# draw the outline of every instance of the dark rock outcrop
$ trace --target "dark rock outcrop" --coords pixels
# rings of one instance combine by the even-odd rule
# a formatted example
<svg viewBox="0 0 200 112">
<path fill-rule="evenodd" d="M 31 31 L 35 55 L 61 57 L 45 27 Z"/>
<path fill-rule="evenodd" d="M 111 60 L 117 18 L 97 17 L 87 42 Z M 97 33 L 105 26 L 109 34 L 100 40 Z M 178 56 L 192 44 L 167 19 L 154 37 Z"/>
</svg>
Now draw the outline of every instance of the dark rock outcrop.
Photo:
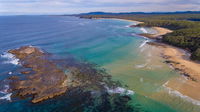
<svg viewBox="0 0 200 112">
<path fill-rule="evenodd" d="M 25 80 L 21 80 L 17 78 L 12 78 L 12 80 L 10 84 L 11 86 L 11 90 L 13 91 L 17 91 L 18 96 L 25 96 L 30 95 L 33 97 L 32 102 L 35 103 L 51 98 L 56 97 L 54 96 L 60 95 L 66 92 L 68 87 L 66 81 L 67 83 L 67 77 L 65 73 L 61 70 L 53 63 L 47 59 L 46 60 L 46 55 L 49 55 L 39 49 L 34 47 L 29 46 L 25 46 L 18 49 L 10 50 L 9 53 L 11 53 L 17 57 L 20 61 L 21 65 L 26 68 L 30 68 L 34 73 L 30 75 L 27 75 L 26 79 Z M 25 71 L 20 73 L 24 74 L 28 74 L 31 72 L 29 71 Z"/>
</svg>

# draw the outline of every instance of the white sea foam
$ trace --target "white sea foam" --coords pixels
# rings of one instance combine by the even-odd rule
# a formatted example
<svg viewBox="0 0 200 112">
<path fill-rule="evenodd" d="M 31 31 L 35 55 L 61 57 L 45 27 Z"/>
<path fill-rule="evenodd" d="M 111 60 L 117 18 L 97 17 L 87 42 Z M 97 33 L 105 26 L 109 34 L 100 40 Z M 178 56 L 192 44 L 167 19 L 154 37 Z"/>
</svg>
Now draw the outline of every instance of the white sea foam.
<svg viewBox="0 0 200 112">
<path fill-rule="evenodd" d="M 144 28 L 143 27 L 139 29 L 144 33 L 148 33 L 148 31 Z"/>
<path fill-rule="evenodd" d="M 134 93 L 134 91 L 125 89 L 126 88 L 119 87 L 113 88 L 115 89 L 111 89 L 107 87 L 106 88 L 108 92 L 113 94 L 114 93 L 124 94 L 129 95 L 133 95 Z"/>
<path fill-rule="evenodd" d="M 137 36 L 139 35 L 135 33 L 131 33 L 132 36 Z"/>
<path fill-rule="evenodd" d="M 9 64 L 19 65 L 19 59 L 16 58 L 13 54 L 9 53 L 6 52 L 6 53 L 1 54 L 2 59 L 3 58 L 6 58 L 8 60 L 4 61 L 4 63 Z"/>
<path fill-rule="evenodd" d="M 164 85 L 163 83 L 163 86 L 167 92 L 171 95 L 173 95 L 181 98 L 185 100 L 194 104 L 195 105 L 200 105 L 200 101 L 198 100 L 192 99 L 191 97 L 184 95 L 178 91 L 172 89 L 166 86 L 168 84 L 168 80 Z"/>
<path fill-rule="evenodd" d="M 4 94 L 4 96 L 0 97 L 0 100 L 6 100 L 11 101 L 11 97 L 12 93 L 8 93 L 9 85 L 5 85 L 3 90 L 0 91 L 1 94 Z"/>
<path fill-rule="evenodd" d="M 147 66 L 147 63 L 143 64 L 137 65 L 135 65 L 135 68 L 143 68 Z"/>
<path fill-rule="evenodd" d="M 124 26 L 128 28 L 132 25 L 137 25 L 135 24 L 131 24 L 129 25 Z"/>
<path fill-rule="evenodd" d="M 147 40 L 143 41 L 143 43 L 138 47 L 141 48 L 148 42 L 150 41 L 148 40 Z"/>
<path fill-rule="evenodd" d="M 12 93 L 10 93 L 5 95 L 1 97 L 0 96 L 0 100 L 6 100 L 11 101 L 11 97 Z"/>
<path fill-rule="evenodd" d="M 3 90 L 0 91 L 0 93 L 5 94 L 7 94 L 8 93 L 9 85 L 5 85 L 3 89 Z"/>
<path fill-rule="evenodd" d="M 15 56 L 13 54 L 9 53 L 5 53 L 0 56 L 3 58 L 13 58 Z"/>
<path fill-rule="evenodd" d="M 127 28 L 131 26 L 127 25 L 124 27 L 128 27 Z"/>
</svg>

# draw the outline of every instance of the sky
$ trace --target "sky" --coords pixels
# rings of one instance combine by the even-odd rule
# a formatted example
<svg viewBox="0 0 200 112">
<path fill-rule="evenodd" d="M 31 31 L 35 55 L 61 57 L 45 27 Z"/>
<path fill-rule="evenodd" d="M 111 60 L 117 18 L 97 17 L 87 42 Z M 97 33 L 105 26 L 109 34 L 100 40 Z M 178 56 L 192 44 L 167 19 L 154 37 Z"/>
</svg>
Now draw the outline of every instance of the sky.
<svg viewBox="0 0 200 112">
<path fill-rule="evenodd" d="M 25 14 L 72 14 L 90 12 L 100 11 L 109 12 L 163 12 L 184 11 L 200 11 L 200 0 L 0 0 L 0 15 Z"/>
</svg>

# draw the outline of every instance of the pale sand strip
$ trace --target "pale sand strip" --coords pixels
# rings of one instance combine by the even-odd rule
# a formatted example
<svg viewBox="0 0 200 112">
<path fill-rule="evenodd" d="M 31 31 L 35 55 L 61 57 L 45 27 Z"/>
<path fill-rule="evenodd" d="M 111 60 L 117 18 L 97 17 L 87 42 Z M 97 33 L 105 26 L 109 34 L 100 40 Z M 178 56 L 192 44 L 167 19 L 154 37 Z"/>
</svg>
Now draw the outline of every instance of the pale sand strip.
<svg viewBox="0 0 200 112">
<path fill-rule="evenodd" d="M 94 19 L 113 19 L 114 20 L 128 21 L 128 22 L 133 22 L 136 23 L 136 26 L 137 24 L 141 24 L 145 22 L 136 21 L 136 20 L 120 19 L 120 18 L 94 18 Z M 132 25 L 129 25 L 132 26 Z M 134 25 L 135 25 L 135 24 Z"/>
<path fill-rule="evenodd" d="M 164 35 L 168 33 L 174 32 L 173 31 L 166 28 L 158 27 L 151 27 L 157 31 L 157 33 L 152 35 L 155 37 L 156 37 Z"/>
<path fill-rule="evenodd" d="M 111 18 L 113 19 L 126 21 L 133 22 L 137 24 L 141 24 L 145 22 L 135 21 L 137 20 L 131 20 L 121 19 Z M 132 26 L 131 24 L 130 26 Z"/>
<path fill-rule="evenodd" d="M 187 51 L 168 45 L 160 43 L 154 43 L 150 45 L 155 45 L 159 47 L 161 51 L 161 55 L 165 60 L 166 58 L 166 62 L 175 69 L 179 71 L 182 75 L 183 73 L 183 77 L 174 78 L 168 81 L 168 82 L 165 86 L 178 91 L 182 94 L 187 96 L 193 99 L 198 100 L 200 101 L 200 93 L 199 95 L 200 89 L 200 64 L 190 60 Z"/>
<path fill-rule="evenodd" d="M 176 69 L 178 69 L 181 74 L 185 74 L 185 77 L 187 77 L 187 80 L 184 80 L 179 77 L 180 78 L 176 79 L 178 78 L 170 80 L 168 84 L 165 86 L 167 86 L 182 93 L 183 94 L 190 97 L 194 99 L 200 100 L 200 65 L 199 63 L 196 63 L 188 59 L 186 59 L 190 57 L 185 56 L 185 53 L 181 52 L 179 49 L 171 47 L 165 47 L 164 50 L 163 55 L 165 59 L 169 61 L 170 65 L 174 67 Z M 187 58 L 183 58 L 186 57 L 188 57 Z"/>
<path fill-rule="evenodd" d="M 173 32 L 173 31 L 166 28 L 158 27 L 152 27 L 153 29 L 157 31 L 157 33 L 153 34 L 145 33 L 139 34 L 146 37 L 147 37 L 151 39 L 157 39 L 162 38 L 162 36 L 167 34 Z"/>
</svg>

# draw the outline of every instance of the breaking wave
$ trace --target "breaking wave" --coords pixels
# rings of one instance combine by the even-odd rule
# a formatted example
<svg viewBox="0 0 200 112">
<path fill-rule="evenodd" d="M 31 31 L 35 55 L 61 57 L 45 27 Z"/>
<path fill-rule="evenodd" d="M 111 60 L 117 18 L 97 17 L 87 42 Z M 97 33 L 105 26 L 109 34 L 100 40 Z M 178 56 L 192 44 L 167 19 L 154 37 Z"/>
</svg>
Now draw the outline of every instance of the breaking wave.
<svg viewBox="0 0 200 112">
<path fill-rule="evenodd" d="M 147 66 L 147 63 L 144 64 L 136 65 L 135 64 L 135 68 L 145 68 L 143 67 Z"/>
<path fill-rule="evenodd" d="M 4 95 L 0 97 L 0 100 L 6 100 L 11 101 L 11 97 L 12 93 L 8 93 L 9 85 L 5 85 L 3 90 L 0 91 L 1 95 L 2 94 Z"/>
<path fill-rule="evenodd" d="M 163 86 L 167 92 L 171 95 L 173 95 L 181 98 L 187 101 L 193 103 L 191 104 L 200 105 L 200 101 L 193 99 L 191 97 L 184 95 L 178 91 L 172 89 L 166 86 L 168 84 L 168 80 L 164 85 L 163 83 Z"/>
<path fill-rule="evenodd" d="M 119 87 L 113 88 L 115 89 L 111 89 L 107 87 L 106 88 L 108 92 L 109 93 L 113 94 L 114 93 L 124 94 L 129 95 L 133 95 L 134 93 L 134 91 L 125 89 L 126 88 Z"/>
<path fill-rule="evenodd" d="M 144 33 L 148 33 L 148 31 L 144 28 L 140 28 L 140 30 Z"/>
<path fill-rule="evenodd" d="M 5 95 L 1 97 L 0 96 L 0 100 L 6 100 L 11 101 L 11 97 L 12 93 L 10 93 Z"/>
<path fill-rule="evenodd" d="M 148 42 L 150 41 L 148 40 L 147 40 L 143 41 L 143 43 L 138 47 L 141 48 Z"/>
<path fill-rule="evenodd" d="M 13 54 L 9 53 L 6 52 L 6 53 L 1 54 L 1 57 L 6 59 L 7 60 L 2 63 L 10 64 L 19 65 L 19 59 L 16 58 Z"/>
</svg>

